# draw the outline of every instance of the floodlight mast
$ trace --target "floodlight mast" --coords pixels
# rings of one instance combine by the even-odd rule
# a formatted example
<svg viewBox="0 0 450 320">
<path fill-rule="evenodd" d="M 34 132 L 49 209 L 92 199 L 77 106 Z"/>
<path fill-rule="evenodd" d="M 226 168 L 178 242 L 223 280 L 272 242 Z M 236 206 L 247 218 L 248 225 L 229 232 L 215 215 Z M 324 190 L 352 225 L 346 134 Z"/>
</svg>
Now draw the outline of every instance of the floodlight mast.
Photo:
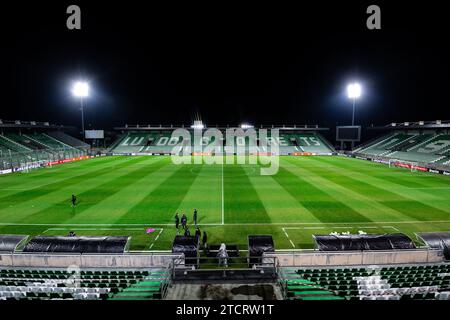
<svg viewBox="0 0 450 320">
<path fill-rule="evenodd" d="M 360 84 L 355 82 L 348 85 L 347 88 L 348 97 L 351 99 L 352 99 L 352 126 L 356 125 L 355 124 L 355 109 L 356 99 L 360 97 L 361 95 L 361 88 Z M 354 141 L 352 141 L 352 150 L 354 146 Z"/>
<path fill-rule="evenodd" d="M 85 129 L 84 124 L 84 103 L 83 98 L 88 97 L 89 93 L 89 87 L 88 83 L 80 81 L 78 81 L 73 85 L 72 92 L 73 96 L 78 97 L 80 100 L 81 121 L 81 125 L 83 140 L 84 138 L 84 133 Z"/>
</svg>

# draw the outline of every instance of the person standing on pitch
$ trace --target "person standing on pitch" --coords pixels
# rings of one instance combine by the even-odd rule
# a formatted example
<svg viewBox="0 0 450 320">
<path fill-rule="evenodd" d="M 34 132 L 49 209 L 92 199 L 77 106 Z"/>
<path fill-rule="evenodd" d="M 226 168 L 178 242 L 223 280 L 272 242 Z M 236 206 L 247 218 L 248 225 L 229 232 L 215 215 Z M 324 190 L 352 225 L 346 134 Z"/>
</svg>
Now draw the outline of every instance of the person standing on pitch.
<svg viewBox="0 0 450 320">
<path fill-rule="evenodd" d="M 181 218 L 181 222 L 183 229 L 186 229 L 187 222 L 187 218 L 185 214 L 183 213 Z"/>
<path fill-rule="evenodd" d="M 176 212 L 175 219 L 175 225 L 177 230 L 177 234 L 179 234 L 179 226 L 180 220 L 178 212 Z"/>
<path fill-rule="evenodd" d="M 76 206 L 76 202 L 77 198 L 76 198 L 75 194 L 72 194 L 71 203 L 72 203 L 72 207 L 75 207 Z"/>
<path fill-rule="evenodd" d="M 193 218 L 195 227 L 197 227 L 197 209 L 194 209 Z"/>
</svg>

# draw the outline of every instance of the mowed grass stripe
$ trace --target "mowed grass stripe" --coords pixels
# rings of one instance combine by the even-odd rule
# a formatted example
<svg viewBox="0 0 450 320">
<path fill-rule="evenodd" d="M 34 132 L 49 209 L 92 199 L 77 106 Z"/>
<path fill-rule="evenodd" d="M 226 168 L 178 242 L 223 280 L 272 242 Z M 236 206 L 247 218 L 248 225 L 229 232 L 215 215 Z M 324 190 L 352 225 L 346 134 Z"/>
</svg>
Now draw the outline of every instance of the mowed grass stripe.
<svg viewBox="0 0 450 320">
<path fill-rule="evenodd" d="M 256 166 L 234 165 L 224 165 L 224 201 L 225 223 L 230 222 L 265 223 L 272 222 L 265 208 L 247 175 L 247 171 L 253 174 Z"/>
<path fill-rule="evenodd" d="M 77 195 L 78 203 L 75 209 L 70 207 L 70 195 L 68 195 L 67 200 L 60 201 L 47 208 L 26 217 L 19 222 L 24 223 L 30 223 L 33 221 L 43 221 L 50 223 L 58 221 L 63 222 L 80 214 L 84 211 L 97 204 L 106 198 L 111 197 L 125 187 L 132 184 L 143 175 L 156 170 L 157 166 L 151 165 L 152 163 L 161 161 L 161 159 L 153 159 L 149 165 L 142 162 L 145 160 L 149 160 L 144 157 L 135 157 L 132 163 L 120 164 L 121 168 L 109 173 L 110 175 L 98 180 L 102 184 L 86 186 L 85 191 Z M 93 217 L 89 217 L 84 221 L 94 223 Z"/>
<path fill-rule="evenodd" d="M 249 179 L 257 193 L 260 200 L 264 206 L 272 222 L 296 222 L 300 221 L 309 222 L 321 222 L 314 215 L 314 214 L 305 207 L 289 192 L 277 181 L 274 176 L 262 176 L 259 175 L 255 176 L 250 176 Z"/>
<path fill-rule="evenodd" d="M 195 165 L 191 167 L 191 172 L 195 173 L 196 177 L 188 191 L 179 206 L 178 211 L 187 213 L 190 220 L 192 218 L 194 208 L 198 210 L 198 223 L 221 223 L 222 205 L 222 174 L 221 165 L 213 164 L 204 164 L 202 165 Z"/>
<path fill-rule="evenodd" d="M 311 212 L 319 221 L 327 223 L 334 222 L 344 222 L 348 221 L 363 222 L 370 222 L 371 220 L 365 216 L 359 213 L 349 206 L 348 207 L 348 202 L 344 203 L 322 190 L 321 184 L 310 183 L 307 180 L 283 167 L 280 167 L 278 174 L 274 176 L 274 179 L 303 206 Z"/>
<path fill-rule="evenodd" d="M 170 159 L 161 157 L 152 159 L 147 157 L 146 161 L 140 164 L 144 167 L 123 176 L 114 179 L 111 183 L 115 185 L 112 196 L 107 196 L 111 189 L 102 189 L 100 192 L 106 196 L 102 199 L 84 210 L 80 213 L 78 213 L 65 223 L 82 223 L 88 221 L 110 224 L 114 224 L 123 216 L 138 202 L 146 195 L 145 189 L 151 184 L 153 179 L 159 179 L 154 175 L 170 164 Z M 140 198 L 133 197 L 140 193 Z M 130 192 L 134 194 L 131 197 Z M 139 192 L 136 188 L 140 188 Z"/>
<path fill-rule="evenodd" d="M 32 200 L 49 194 L 62 188 L 73 185 L 91 178 L 95 178 L 102 175 L 110 173 L 114 168 L 116 166 L 126 166 L 131 163 L 139 161 L 138 159 L 130 159 L 124 158 L 124 159 L 108 162 L 106 167 L 102 166 L 99 168 L 95 165 L 91 167 L 82 173 L 71 172 L 70 177 L 65 178 L 38 187 L 23 191 L 21 191 L 11 194 L 0 199 L 0 211 L 12 205 Z"/>
<path fill-rule="evenodd" d="M 109 198 L 86 211 L 81 215 L 77 216 L 76 219 L 81 221 L 81 217 L 88 215 L 93 211 L 95 212 L 95 217 L 100 216 L 104 218 L 100 220 L 113 225 L 117 223 L 121 220 L 131 224 L 138 223 L 148 223 L 149 221 L 148 217 L 144 216 L 140 217 L 138 216 L 134 217 L 129 215 L 132 208 L 146 197 L 150 193 L 156 189 L 174 173 L 174 166 L 172 165 L 169 157 L 164 159 L 164 165 L 163 165 L 153 172 L 120 191 L 113 197 Z"/>
<path fill-rule="evenodd" d="M 110 163 L 117 162 L 117 157 L 104 157 L 102 158 L 97 158 L 58 165 L 51 168 L 32 169 L 29 173 L 16 173 L 5 175 L 0 175 L 0 199 L 12 194 L 19 192 L 25 189 L 29 190 L 32 189 L 45 187 L 47 184 L 54 183 L 76 176 L 95 169 L 95 167 L 100 167 Z M 123 158 L 124 162 L 130 159 Z M 16 191 L 7 189 L 17 189 Z"/>
<path fill-rule="evenodd" d="M 194 173 L 191 171 L 192 165 L 177 165 L 171 164 L 170 167 L 173 168 L 173 173 L 168 177 L 146 196 L 117 221 L 117 223 L 134 223 L 138 222 L 145 223 L 170 223 L 174 221 L 175 212 L 179 207 L 185 196 L 191 187 L 198 173 Z"/>
<path fill-rule="evenodd" d="M 348 181 L 340 181 L 336 183 L 330 179 L 330 173 L 320 169 L 320 163 L 317 163 L 316 158 L 304 158 L 302 159 L 289 159 L 290 162 L 295 165 L 301 171 L 305 178 L 311 176 L 311 182 L 320 184 L 322 189 L 328 192 L 332 197 L 336 197 L 340 199 L 357 211 L 372 220 L 379 221 L 391 221 L 400 220 L 405 221 L 412 220 L 408 216 L 394 209 L 387 205 L 381 203 L 372 198 L 370 194 L 365 194 L 359 193 L 347 187 Z"/>
<path fill-rule="evenodd" d="M 370 175 L 365 175 L 356 170 L 347 169 L 335 164 L 327 164 L 330 166 L 339 169 L 341 174 L 342 174 L 357 180 L 370 184 L 375 187 L 385 189 L 392 193 L 394 193 L 404 198 L 409 202 L 413 202 L 422 203 L 421 208 L 423 212 L 431 211 L 430 212 L 436 211 L 440 215 L 449 216 L 450 210 L 450 198 L 447 197 L 443 198 L 436 193 L 429 193 L 425 192 L 421 189 L 411 189 L 388 181 L 381 178 L 376 178 Z M 404 174 L 410 174 L 407 170 Z M 431 180 L 434 176 L 430 176 Z"/>
<path fill-rule="evenodd" d="M 403 216 L 403 220 L 409 220 L 413 219 L 422 221 L 426 220 L 447 219 L 448 213 L 428 206 L 419 201 L 413 201 L 399 195 L 381 187 L 378 187 L 365 182 L 360 179 L 354 179 L 351 174 L 341 174 L 342 170 L 329 165 L 323 166 L 319 165 L 315 166 L 308 165 L 308 169 L 313 172 L 326 176 L 328 180 L 332 181 L 335 183 L 342 185 L 346 188 L 351 190 L 364 196 L 369 196 L 371 200 L 373 200 L 402 214 Z M 435 214 L 431 217 L 423 214 L 424 212 L 428 212 L 433 210 Z M 374 212 L 374 215 L 387 214 L 384 210 L 381 212 Z M 321 160 L 315 159 L 316 162 Z M 401 220 L 401 217 L 396 217 Z"/>
<path fill-rule="evenodd" d="M 359 159 L 335 157 L 333 159 L 329 159 L 329 157 L 317 157 L 317 160 L 326 163 L 333 165 L 339 165 L 340 168 L 353 169 L 358 168 L 358 172 L 369 175 L 375 178 L 383 179 L 395 184 L 397 184 L 409 188 L 424 188 L 425 191 L 427 187 L 450 187 L 450 180 L 448 177 L 441 175 L 432 175 L 428 173 L 416 172 L 410 172 L 410 170 L 402 168 L 393 168 L 383 164 L 379 164 Z"/>
</svg>

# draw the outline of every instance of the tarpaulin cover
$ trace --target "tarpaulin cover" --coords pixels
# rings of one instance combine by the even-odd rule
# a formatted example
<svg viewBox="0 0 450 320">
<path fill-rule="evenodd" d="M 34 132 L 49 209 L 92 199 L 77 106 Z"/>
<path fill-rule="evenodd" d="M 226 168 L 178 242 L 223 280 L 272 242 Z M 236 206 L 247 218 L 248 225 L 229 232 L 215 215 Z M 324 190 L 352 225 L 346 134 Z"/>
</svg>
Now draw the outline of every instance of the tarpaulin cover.
<svg viewBox="0 0 450 320">
<path fill-rule="evenodd" d="M 265 252 L 274 252 L 274 244 L 272 236 L 268 235 L 250 235 L 252 236 L 248 236 L 248 244 L 249 256 L 254 257 L 263 256 L 261 255 Z"/>
<path fill-rule="evenodd" d="M 129 237 L 125 236 L 98 236 L 100 237 L 93 236 L 89 237 L 85 236 L 76 237 L 56 236 L 36 236 L 30 240 L 23 250 L 25 252 L 47 252 L 70 253 L 124 253 Z"/>
<path fill-rule="evenodd" d="M 450 259 L 450 232 L 431 232 L 429 233 L 417 233 L 416 235 L 423 240 L 423 241 L 429 248 L 434 249 L 439 249 L 443 250 L 444 255 L 447 260 Z"/>
<path fill-rule="evenodd" d="M 252 267 L 253 264 L 257 264 L 262 262 L 261 258 L 264 252 L 274 252 L 274 244 L 272 236 L 268 235 L 248 235 L 248 241 L 249 263 L 249 267 Z"/>
<path fill-rule="evenodd" d="M 14 252 L 18 244 L 28 237 L 29 236 L 21 235 L 0 235 L 0 252 Z"/>
<path fill-rule="evenodd" d="M 315 241 L 319 250 L 324 251 L 339 251 L 362 250 L 382 250 L 405 249 L 412 249 L 416 248 L 412 240 L 404 234 L 398 233 L 393 234 L 374 234 L 352 235 L 312 235 Z"/>
<path fill-rule="evenodd" d="M 196 237 L 192 236 L 176 236 L 173 242 L 172 251 L 172 253 L 177 253 L 181 254 L 182 253 L 187 257 L 197 257 L 198 247 L 198 240 Z"/>
</svg>

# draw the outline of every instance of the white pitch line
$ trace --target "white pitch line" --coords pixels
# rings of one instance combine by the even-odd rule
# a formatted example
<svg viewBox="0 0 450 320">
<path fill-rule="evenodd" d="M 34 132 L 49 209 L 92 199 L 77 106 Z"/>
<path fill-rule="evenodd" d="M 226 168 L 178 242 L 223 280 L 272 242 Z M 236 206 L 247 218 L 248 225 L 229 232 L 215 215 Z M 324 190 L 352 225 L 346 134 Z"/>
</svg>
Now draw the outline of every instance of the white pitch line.
<svg viewBox="0 0 450 320">
<path fill-rule="evenodd" d="M 295 247 L 295 246 L 291 239 L 290 239 L 288 234 L 285 229 L 286 228 L 282 228 L 283 231 L 286 236 L 294 249 Z"/>
<path fill-rule="evenodd" d="M 258 226 L 274 226 L 307 225 L 324 225 L 328 228 L 328 225 L 360 225 L 362 222 L 345 222 L 323 223 L 316 223 L 318 222 L 310 223 L 303 223 L 287 222 L 285 223 L 228 223 L 224 224 L 220 223 L 203 223 L 198 225 L 201 226 L 249 226 L 253 225 Z M 148 223 L 144 224 L 88 224 L 78 223 L 73 224 L 43 223 L 39 224 L 21 223 L 0 223 L 0 225 L 5 226 L 93 226 L 91 227 L 100 226 L 144 226 L 148 226 Z M 450 220 L 431 220 L 429 221 L 397 221 L 367 222 L 363 224 L 374 224 L 376 225 L 388 223 L 391 224 L 412 224 L 421 223 L 425 224 L 430 223 L 450 223 Z M 153 223 L 150 225 L 157 226 L 173 226 L 173 223 Z"/>
<path fill-rule="evenodd" d="M 150 251 L 151 249 L 154 245 L 155 243 L 158 239 L 162 232 L 163 232 L 164 228 L 160 228 L 162 229 L 160 231 L 151 244 L 149 248 Z"/>
</svg>

